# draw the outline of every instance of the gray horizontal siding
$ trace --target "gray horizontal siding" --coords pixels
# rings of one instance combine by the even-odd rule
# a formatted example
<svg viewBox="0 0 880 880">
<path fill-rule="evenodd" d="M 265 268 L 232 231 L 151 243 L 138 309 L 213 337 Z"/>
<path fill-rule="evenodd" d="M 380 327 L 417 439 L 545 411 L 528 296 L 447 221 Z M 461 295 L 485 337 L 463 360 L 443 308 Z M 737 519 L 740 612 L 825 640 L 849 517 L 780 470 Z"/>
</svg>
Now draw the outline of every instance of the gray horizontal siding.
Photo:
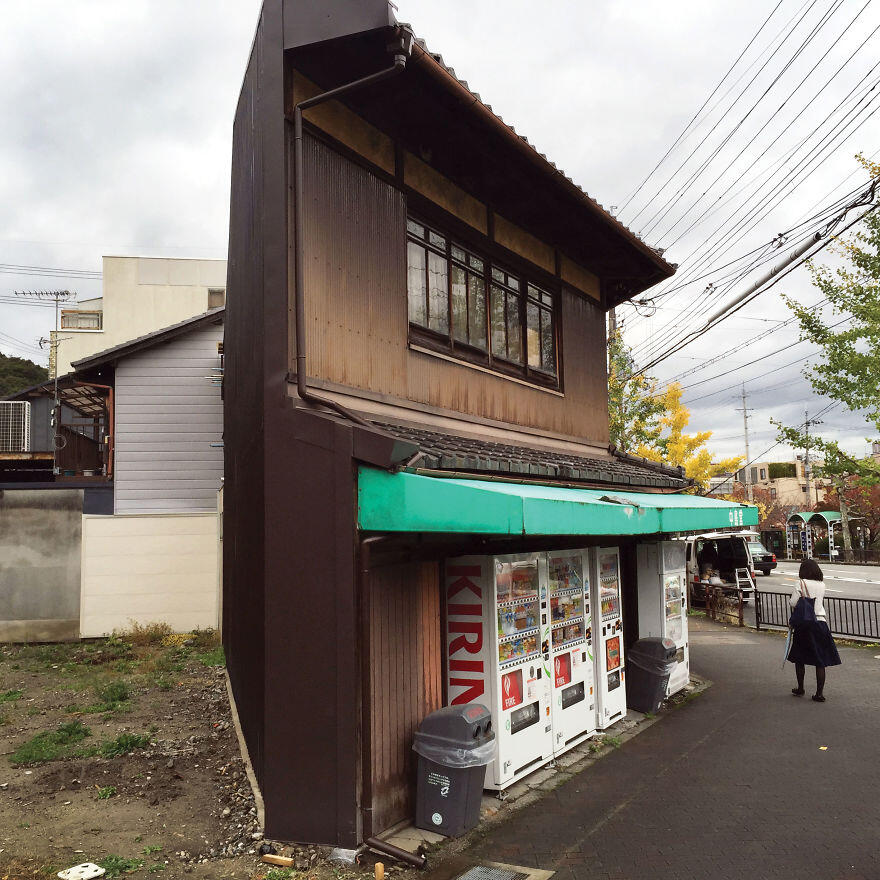
<svg viewBox="0 0 880 880">
<path fill-rule="evenodd" d="M 223 449 L 214 445 L 222 441 L 223 410 L 220 389 L 208 378 L 218 365 L 217 343 L 223 339 L 223 327 L 214 325 L 196 330 L 142 353 L 130 355 L 119 362 L 116 373 L 115 478 L 115 509 L 117 513 L 214 511 L 223 472 Z"/>
</svg>

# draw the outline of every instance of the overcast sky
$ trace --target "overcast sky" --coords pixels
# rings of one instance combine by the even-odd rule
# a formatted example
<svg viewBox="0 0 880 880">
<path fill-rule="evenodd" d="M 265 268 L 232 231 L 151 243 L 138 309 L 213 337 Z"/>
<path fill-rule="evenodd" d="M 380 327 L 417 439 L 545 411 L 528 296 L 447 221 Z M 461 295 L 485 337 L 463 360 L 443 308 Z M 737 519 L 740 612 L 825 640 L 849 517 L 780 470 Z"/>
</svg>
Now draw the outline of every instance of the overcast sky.
<svg viewBox="0 0 880 880">
<path fill-rule="evenodd" d="M 521 0 L 399 0 L 399 15 L 489 104 L 586 190 L 680 266 L 680 283 L 762 246 L 866 180 L 852 154 L 880 150 L 880 117 L 871 118 L 873 65 L 878 56 L 880 12 L 859 0 L 784 0 L 696 125 L 633 201 L 626 201 L 690 121 L 776 5 L 763 2 L 550 1 L 539 5 Z M 231 123 L 260 3 L 252 0 L 234 2 L 50 2 L 5 4 L 0 40 L 0 109 L 4 123 L 0 147 L 0 263 L 100 271 L 102 254 L 226 257 Z M 812 351 L 788 326 L 685 378 L 685 399 L 693 409 L 692 428 L 716 432 L 709 448 L 721 456 L 742 453 L 742 417 L 736 382 L 746 381 L 753 458 L 774 443 L 771 415 L 793 423 L 828 404 L 812 396 L 794 361 Z M 820 299 L 802 267 L 742 311 L 654 369 L 660 379 L 669 379 L 755 337 L 790 316 L 778 293 L 783 290 L 810 304 Z M 639 317 L 631 306 L 619 310 L 629 339 L 641 356 L 660 349 L 666 333 L 700 325 L 692 310 L 705 302 L 707 277 L 658 299 L 654 317 Z M 0 351 L 46 360 L 34 344 L 52 328 L 52 310 L 0 301 Z M 83 298 L 100 294 L 100 281 L 15 274 L 0 268 L 0 299 L 19 289 L 70 287 Z M 730 250 L 698 269 L 699 248 L 727 215 L 763 205 L 767 211 L 743 225 L 741 239 L 722 227 L 716 235 Z M 826 415 L 824 431 L 860 454 L 871 431 L 862 420 L 837 408 Z M 794 192 L 780 189 L 778 206 L 761 200 L 769 187 L 800 169 L 811 170 Z M 729 299 L 786 254 L 796 240 L 792 235 L 767 265 L 732 281 Z M 706 156 L 703 173 L 666 212 L 665 201 Z M 825 141 L 820 139 L 838 117 L 850 123 Z M 665 181 L 694 148 L 694 156 L 675 179 Z M 792 452 L 779 446 L 768 457 L 784 459 Z"/>
</svg>

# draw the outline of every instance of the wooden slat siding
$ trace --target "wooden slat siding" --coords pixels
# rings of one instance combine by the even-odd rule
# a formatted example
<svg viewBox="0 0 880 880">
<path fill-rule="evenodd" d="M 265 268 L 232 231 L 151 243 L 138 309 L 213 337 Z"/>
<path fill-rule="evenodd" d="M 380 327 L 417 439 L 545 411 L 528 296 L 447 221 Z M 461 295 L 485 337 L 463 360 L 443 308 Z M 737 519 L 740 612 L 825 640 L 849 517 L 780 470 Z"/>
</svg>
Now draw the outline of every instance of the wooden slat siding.
<svg viewBox="0 0 880 880">
<path fill-rule="evenodd" d="M 415 756 L 412 750 L 413 734 L 423 717 L 441 706 L 441 668 L 439 568 L 436 562 L 405 564 L 379 568 L 371 572 L 371 712 L 373 812 L 373 833 L 378 833 L 411 816 L 413 811 Z"/>
<path fill-rule="evenodd" d="M 115 482 L 115 513 L 212 511 L 216 509 L 216 493 L 223 475 L 223 450 L 210 444 L 221 442 L 223 427 L 223 405 L 219 388 L 207 378 L 218 365 L 217 343 L 223 339 L 223 325 L 210 325 L 151 349 L 143 354 L 134 354 L 122 359 L 116 369 Z"/>
<path fill-rule="evenodd" d="M 552 431 L 603 445 L 608 442 L 605 330 L 604 314 L 599 306 L 563 287 L 562 312 L 565 397 L 555 395 L 409 349 L 406 286 L 405 197 L 397 190 L 312 137 L 306 135 L 304 168 L 306 193 L 305 266 L 305 300 L 309 376 L 360 389 L 506 423 Z M 295 353 L 290 351 L 290 370 L 296 370 Z"/>
</svg>

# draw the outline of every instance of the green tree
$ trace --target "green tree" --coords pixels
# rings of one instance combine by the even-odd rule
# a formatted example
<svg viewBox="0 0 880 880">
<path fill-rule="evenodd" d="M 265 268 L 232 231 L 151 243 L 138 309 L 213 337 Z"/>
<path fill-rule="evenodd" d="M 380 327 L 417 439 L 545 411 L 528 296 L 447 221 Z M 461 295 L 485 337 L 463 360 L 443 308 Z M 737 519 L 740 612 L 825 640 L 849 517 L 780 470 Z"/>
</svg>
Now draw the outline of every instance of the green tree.
<svg viewBox="0 0 880 880">
<path fill-rule="evenodd" d="M 23 389 L 40 383 L 48 379 L 48 370 L 27 359 L 11 356 L 7 356 L 0 353 L 0 398 L 13 394 Z"/>
<path fill-rule="evenodd" d="M 660 419 L 664 411 L 662 395 L 655 380 L 636 373 L 636 367 L 630 350 L 623 340 L 622 333 L 619 329 L 608 338 L 608 398 L 610 441 L 620 451 L 632 454 L 641 446 L 654 446 L 660 437 Z"/>
<path fill-rule="evenodd" d="M 802 340 L 809 340 L 821 349 L 819 364 L 804 371 L 815 392 L 843 404 L 849 411 L 861 411 L 880 434 L 880 214 L 875 211 L 866 216 L 848 237 L 835 242 L 831 250 L 842 262 L 835 268 L 808 263 L 812 282 L 827 300 L 833 321 L 827 322 L 828 313 L 806 307 L 790 296 L 783 297 L 799 322 Z M 822 453 L 824 460 L 819 472 L 830 478 L 836 490 L 842 490 L 847 484 L 867 487 L 880 485 L 880 463 L 870 459 L 856 459 L 841 449 L 838 442 L 811 435 L 808 439 L 803 426 L 786 426 L 774 421 L 778 429 L 778 439 L 798 448 L 809 447 Z M 845 494 L 840 491 L 846 557 L 850 551 L 848 516 Z M 880 165 L 857 157 L 876 183 L 880 182 Z M 842 317 L 848 318 L 840 330 L 832 327 Z"/>
</svg>

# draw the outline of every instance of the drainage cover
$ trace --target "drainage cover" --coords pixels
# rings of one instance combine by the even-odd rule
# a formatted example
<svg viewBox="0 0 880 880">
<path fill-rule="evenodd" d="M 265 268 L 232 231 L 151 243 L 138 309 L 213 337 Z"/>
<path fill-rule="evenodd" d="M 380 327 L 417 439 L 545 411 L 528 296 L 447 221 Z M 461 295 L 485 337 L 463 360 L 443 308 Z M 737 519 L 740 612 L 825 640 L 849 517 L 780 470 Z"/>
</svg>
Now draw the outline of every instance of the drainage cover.
<svg viewBox="0 0 880 880">
<path fill-rule="evenodd" d="M 484 866 L 475 866 L 460 876 L 457 880 L 529 880 L 530 873 L 522 873 L 514 869 Z"/>
</svg>

